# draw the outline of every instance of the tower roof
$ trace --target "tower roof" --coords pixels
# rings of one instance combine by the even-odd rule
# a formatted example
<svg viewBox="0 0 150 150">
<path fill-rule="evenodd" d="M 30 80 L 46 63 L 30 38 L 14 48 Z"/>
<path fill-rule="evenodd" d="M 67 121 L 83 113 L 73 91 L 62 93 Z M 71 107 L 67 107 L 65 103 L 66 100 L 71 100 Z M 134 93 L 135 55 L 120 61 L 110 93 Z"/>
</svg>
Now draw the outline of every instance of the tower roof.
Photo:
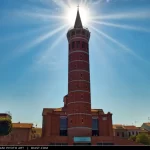
<svg viewBox="0 0 150 150">
<path fill-rule="evenodd" d="M 80 16 L 79 10 L 78 8 L 77 13 L 76 20 L 75 21 L 74 28 L 83 28 L 82 23 Z"/>
</svg>

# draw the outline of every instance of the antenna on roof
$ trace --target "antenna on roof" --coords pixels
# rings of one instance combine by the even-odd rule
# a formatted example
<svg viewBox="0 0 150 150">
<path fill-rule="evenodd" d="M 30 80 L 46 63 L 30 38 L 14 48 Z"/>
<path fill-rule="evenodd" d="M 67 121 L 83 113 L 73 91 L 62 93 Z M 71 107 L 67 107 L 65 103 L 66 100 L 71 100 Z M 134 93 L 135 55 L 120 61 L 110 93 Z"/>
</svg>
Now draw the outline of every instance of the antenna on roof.
<svg viewBox="0 0 150 150">
<path fill-rule="evenodd" d="M 10 111 L 9 111 L 4 112 L 11 117 L 12 120 L 12 113 L 11 115 Z"/>
<path fill-rule="evenodd" d="M 6 111 L 7 114 L 11 116 L 11 115 L 10 111 Z"/>
</svg>

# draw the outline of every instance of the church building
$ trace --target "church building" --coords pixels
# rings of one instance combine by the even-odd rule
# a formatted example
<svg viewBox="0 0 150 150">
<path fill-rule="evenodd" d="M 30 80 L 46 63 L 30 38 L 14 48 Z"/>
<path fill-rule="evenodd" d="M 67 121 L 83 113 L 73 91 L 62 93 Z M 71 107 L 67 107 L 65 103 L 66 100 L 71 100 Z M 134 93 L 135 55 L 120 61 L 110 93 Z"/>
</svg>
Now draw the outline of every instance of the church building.
<svg viewBox="0 0 150 150">
<path fill-rule="evenodd" d="M 82 22 L 80 16 L 79 10 L 78 9 L 74 27 L 70 29 L 67 33 L 68 47 L 68 94 L 63 98 L 64 106 L 60 108 L 44 108 L 42 114 L 43 118 L 42 127 L 42 137 L 38 139 L 32 140 L 23 145 L 139 145 L 134 142 L 127 140 L 122 139 L 113 136 L 112 113 L 108 112 L 109 113 L 104 113 L 103 109 L 91 109 L 91 102 L 90 75 L 89 47 L 90 32 L 87 28 L 83 27 Z"/>
<path fill-rule="evenodd" d="M 90 70 L 89 53 L 89 49 L 90 31 L 86 28 L 83 27 L 78 9 L 74 27 L 68 31 L 67 35 L 68 43 L 68 94 L 64 98 L 64 106 L 60 108 L 43 108 L 43 127 L 42 136 L 45 137 L 57 136 L 60 140 L 56 141 L 51 141 L 50 144 L 60 143 L 64 143 L 60 141 L 65 138 L 65 143 L 69 145 L 84 144 L 82 145 L 91 144 L 95 144 L 95 141 L 100 142 L 101 137 L 105 137 L 106 139 L 113 136 L 112 121 L 112 115 L 109 111 L 106 115 L 102 109 L 91 109 L 91 100 L 90 77 Z M 108 140 L 109 143 L 113 142 Z"/>
</svg>

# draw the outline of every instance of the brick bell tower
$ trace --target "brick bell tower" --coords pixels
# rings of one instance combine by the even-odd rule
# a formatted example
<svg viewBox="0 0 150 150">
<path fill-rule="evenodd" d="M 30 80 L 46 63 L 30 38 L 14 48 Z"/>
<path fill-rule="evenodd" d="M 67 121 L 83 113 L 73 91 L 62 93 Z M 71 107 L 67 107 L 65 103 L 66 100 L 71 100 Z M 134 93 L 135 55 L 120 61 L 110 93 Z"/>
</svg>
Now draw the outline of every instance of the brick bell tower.
<svg viewBox="0 0 150 150">
<path fill-rule="evenodd" d="M 68 63 L 68 96 L 66 104 L 67 104 L 68 129 L 68 136 L 83 136 L 83 137 L 92 135 L 92 125 L 91 104 L 90 83 L 90 78 L 89 57 L 89 45 L 90 33 L 88 29 L 82 26 L 82 22 L 80 16 L 79 10 L 78 8 L 74 27 L 69 30 L 67 34 L 68 43 L 69 47 L 68 54 L 69 58 Z"/>
</svg>

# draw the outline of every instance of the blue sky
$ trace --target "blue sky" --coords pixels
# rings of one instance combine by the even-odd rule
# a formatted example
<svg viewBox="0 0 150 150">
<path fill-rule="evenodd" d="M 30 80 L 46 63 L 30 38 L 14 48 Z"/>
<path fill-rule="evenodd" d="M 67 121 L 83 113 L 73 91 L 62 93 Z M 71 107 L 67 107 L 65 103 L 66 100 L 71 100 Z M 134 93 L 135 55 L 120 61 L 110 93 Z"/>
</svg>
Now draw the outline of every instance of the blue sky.
<svg viewBox="0 0 150 150">
<path fill-rule="evenodd" d="M 97 0 L 93 1 L 87 0 L 78 1 L 60 0 L 13 0 L 1 0 L 0 3 L 0 100 L 1 112 L 11 111 L 13 122 L 30 122 L 41 126 L 42 118 L 42 112 L 43 108 L 55 108 L 63 106 L 63 97 L 67 94 L 68 88 L 68 48 L 66 34 L 68 29 L 71 27 L 64 18 L 66 8 L 73 4 L 76 10 L 77 3 L 83 3 L 79 6 L 86 8 L 90 14 L 90 23 L 86 25 L 89 29 L 91 33 L 90 46 L 90 60 L 91 82 L 91 88 L 92 108 L 102 108 L 106 113 L 109 111 L 113 113 L 113 124 L 135 124 L 139 126 L 144 122 L 148 122 L 148 117 L 150 117 L 150 41 L 150 0 Z"/>
</svg>

